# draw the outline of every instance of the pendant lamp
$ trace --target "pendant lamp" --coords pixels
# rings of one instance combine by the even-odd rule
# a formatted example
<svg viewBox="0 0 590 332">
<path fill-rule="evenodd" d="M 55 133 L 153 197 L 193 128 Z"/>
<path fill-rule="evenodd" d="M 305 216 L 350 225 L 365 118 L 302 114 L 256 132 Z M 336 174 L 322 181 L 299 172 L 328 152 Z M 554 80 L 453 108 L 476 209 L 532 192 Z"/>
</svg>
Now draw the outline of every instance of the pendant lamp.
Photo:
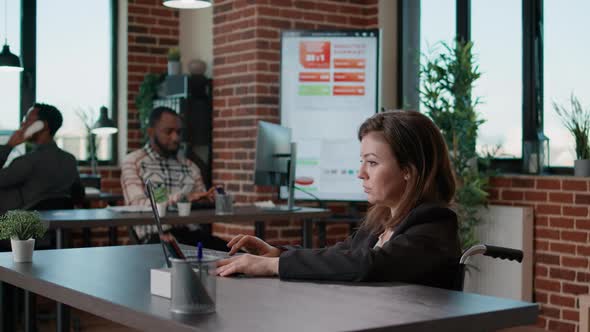
<svg viewBox="0 0 590 332">
<path fill-rule="evenodd" d="M 163 5 L 167 7 L 181 9 L 197 9 L 210 7 L 211 5 L 212 0 L 164 0 Z"/>
<path fill-rule="evenodd" d="M 100 109 L 100 114 L 99 118 L 92 128 L 91 133 L 98 135 L 108 135 L 113 134 L 119 132 L 113 120 L 108 117 L 108 109 L 103 106 Z"/>
<path fill-rule="evenodd" d="M 0 71 L 9 72 L 19 72 L 23 71 L 20 61 L 19 57 L 11 53 L 9 46 L 7 42 L 7 0 L 5 0 L 5 10 L 4 14 L 5 18 L 5 43 L 0 54 Z"/>
</svg>

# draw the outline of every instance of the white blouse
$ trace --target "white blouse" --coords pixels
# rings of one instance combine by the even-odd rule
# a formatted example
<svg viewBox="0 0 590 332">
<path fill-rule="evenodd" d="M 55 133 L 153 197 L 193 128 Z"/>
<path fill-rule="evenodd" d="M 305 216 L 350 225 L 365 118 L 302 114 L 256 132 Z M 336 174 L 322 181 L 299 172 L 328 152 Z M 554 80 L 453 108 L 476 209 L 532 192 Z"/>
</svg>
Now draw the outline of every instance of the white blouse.
<svg viewBox="0 0 590 332">
<path fill-rule="evenodd" d="M 373 249 L 380 248 L 391 238 L 394 233 L 395 232 L 391 229 L 386 229 L 384 232 L 379 235 L 379 239 L 375 245 Z"/>
</svg>

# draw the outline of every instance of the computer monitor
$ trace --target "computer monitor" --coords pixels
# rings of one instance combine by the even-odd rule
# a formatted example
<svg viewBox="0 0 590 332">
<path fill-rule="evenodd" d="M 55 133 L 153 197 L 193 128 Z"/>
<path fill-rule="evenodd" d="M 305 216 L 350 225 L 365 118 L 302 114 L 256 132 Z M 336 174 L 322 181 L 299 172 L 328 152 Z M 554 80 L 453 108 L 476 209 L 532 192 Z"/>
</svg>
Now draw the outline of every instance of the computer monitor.
<svg viewBox="0 0 590 332">
<path fill-rule="evenodd" d="M 289 186 L 288 205 L 285 207 L 279 207 L 276 209 L 285 210 L 295 210 L 293 195 L 295 172 L 296 148 L 295 143 L 291 143 L 291 129 L 275 124 L 259 120 L 258 125 L 256 144 L 256 152 L 254 182 L 255 185 L 272 186 Z"/>
</svg>

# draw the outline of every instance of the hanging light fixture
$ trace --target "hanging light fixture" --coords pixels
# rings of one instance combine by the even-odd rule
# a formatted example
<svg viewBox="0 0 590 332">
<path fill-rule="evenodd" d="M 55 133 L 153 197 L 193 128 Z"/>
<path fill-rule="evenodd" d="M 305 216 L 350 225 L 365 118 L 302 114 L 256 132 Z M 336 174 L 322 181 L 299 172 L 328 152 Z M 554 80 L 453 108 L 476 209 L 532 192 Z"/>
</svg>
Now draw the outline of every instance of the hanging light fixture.
<svg viewBox="0 0 590 332">
<path fill-rule="evenodd" d="M 91 133 L 98 135 L 108 135 L 113 134 L 119 132 L 113 120 L 108 117 L 108 110 L 104 105 L 100 109 L 100 114 L 99 118 L 92 128 Z"/>
<path fill-rule="evenodd" d="M 23 71 L 20 61 L 19 57 L 11 53 L 7 41 L 7 0 L 5 0 L 5 43 L 0 54 L 0 71 L 9 72 L 19 72 Z"/>
<path fill-rule="evenodd" d="M 184 9 L 197 9 L 210 7 L 211 5 L 212 0 L 163 0 L 163 5 L 167 7 L 173 8 Z"/>
</svg>

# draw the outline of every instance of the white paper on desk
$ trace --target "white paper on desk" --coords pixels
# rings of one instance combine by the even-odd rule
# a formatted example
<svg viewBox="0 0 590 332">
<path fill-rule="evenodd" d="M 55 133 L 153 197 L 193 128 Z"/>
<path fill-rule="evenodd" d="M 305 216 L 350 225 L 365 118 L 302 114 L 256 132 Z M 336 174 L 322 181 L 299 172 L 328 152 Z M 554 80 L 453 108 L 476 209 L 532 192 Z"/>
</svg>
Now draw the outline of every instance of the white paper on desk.
<svg viewBox="0 0 590 332">
<path fill-rule="evenodd" d="M 125 213 L 144 212 L 152 212 L 151 207 L 149 206 L 134 205 L 131 205 L 127 206 L 109 206 L 106 208 L 115 212 Z"/>
<path fill-rule="evenodd" d="M 85 195 L 96 195 L 100 194 L 100 190 L 96 188 L 92 187 L 84 187 Z"/>
</svg>

